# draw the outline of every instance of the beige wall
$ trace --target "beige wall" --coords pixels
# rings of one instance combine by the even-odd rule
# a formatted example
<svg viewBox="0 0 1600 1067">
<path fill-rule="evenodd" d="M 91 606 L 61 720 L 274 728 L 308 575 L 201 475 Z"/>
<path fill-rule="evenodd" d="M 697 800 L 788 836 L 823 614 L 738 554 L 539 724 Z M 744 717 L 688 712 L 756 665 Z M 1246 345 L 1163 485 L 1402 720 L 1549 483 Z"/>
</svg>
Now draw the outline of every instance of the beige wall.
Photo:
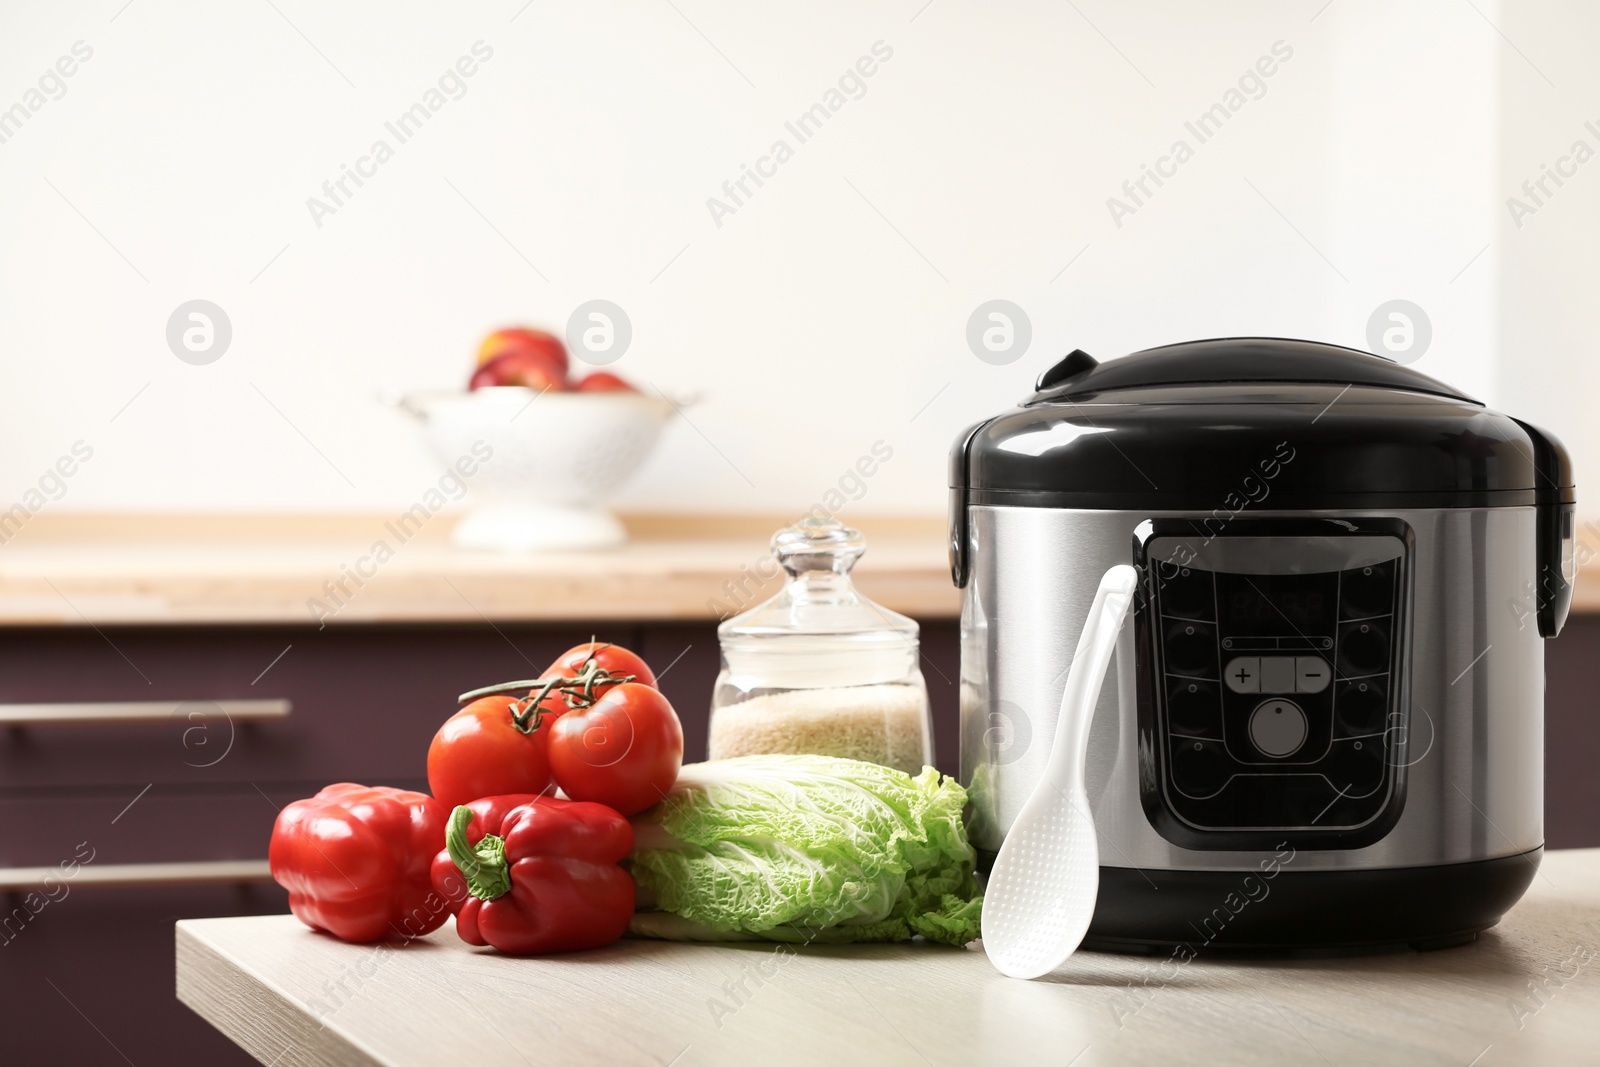
<svg viewBox="0 0 1600 1067">
<path fill-rule="evenodd" d="M 361 8 L 271 5 L 133 5 L 120 14 L 12 3 L 0 42 L 0 107 L 13 102 L 78 39 L 95 53 L 0 151 L 0 504 L 16 498 L 80 438 L 96 450 L 53 508 L 363 510 L 409 503 L 435 476 L 408 423 L 373 399 L 376 392 L 461 383 L 476 334 L 501 321 L 559 324 L 579 301 L 605 296 L 629 311 L 636 339 L 616 370 L 703 396 L 622 501 L 633 508 L 761 511 L 807 507 L 878 439 L 895 448 L 855 510 L 936 512 L 943 507 L 944 450 L 960 426 L 1013 402 L 1053 357 L 1080 345 L 1102 358 L 1178 339 L 1244 333 L 1311 336 L 1361 346 L 1370 311 L 1391 297 L 1416 301 L 1433 319 L 1434 345 L 1418 367 L 1529 413 L 1585 449 L 1576 307 L 1591 194 L 1577 186 L 1514 242 L 1500 207 L 1507 163 L 1496 140 L 1533 136 L 1516 107 L 1560 109 L 1562 118 L 1516 157 L 1524 170 L 1577 129 L 1588 65 L 1554 13 L 1529 38 L 1564 90 L 1537 83 L 1471 5 L 1263 4 L 979 4 L 910 2 L 818 5 L 568 4 L 420 5 Z M 305 204 L 480 39 L 494 56 L 319 229 Z M 705 202 L 741 171 L 880 40 L 894 55 L 742 208 L 716 225 Z M 232 349 L 210 367 L 180 364 L 162 336 L 170 311 L 195 296 L 218 302 L 234 323 Z M 1032 348 L 1009 367 L 979 362 L 963 336 L 974 307 L 996 297 L 1021 304 L 1033 323 Z M 1185 130 L 1280 41 L 1294 53 L 1206 144 Z M 1106 203 L 1184 137 L 1194 156 L 1118 227 Z M 1503 76 L 1511 109 L 1496 115 Z"/>
<path fill-rule="evenodd" d="M 1556 432 L 1574 455 L 1581 515 L 1600 515 L 1593 486 L 1600 485 L 1600 361 L 1594 321 L 1595 294 L 1600 287 L 1596 242 L 1600 235 L 1600 79 L 1588 50 L 1600 34 L 1600 12 L 1593 5 L 1572 2 L 1546 6 L 1506 5 L 1504 30 L 1524 55 L 1508 48 L 1502 55 L 1501 153 L 1499 161 L 1494 242 L 1500 256 L 1498 295 L 1498 392 L 1509 410 Z M 1546 176 L 1545 168 L 1576 172 L 1559 186 L 1547 176 L 1543 188 L 1532 186 L 1542 205 L 1521 188 Z M 1581 140 L 1595 156 L 1579 166 L 1574 149 Z"/>
</svg>

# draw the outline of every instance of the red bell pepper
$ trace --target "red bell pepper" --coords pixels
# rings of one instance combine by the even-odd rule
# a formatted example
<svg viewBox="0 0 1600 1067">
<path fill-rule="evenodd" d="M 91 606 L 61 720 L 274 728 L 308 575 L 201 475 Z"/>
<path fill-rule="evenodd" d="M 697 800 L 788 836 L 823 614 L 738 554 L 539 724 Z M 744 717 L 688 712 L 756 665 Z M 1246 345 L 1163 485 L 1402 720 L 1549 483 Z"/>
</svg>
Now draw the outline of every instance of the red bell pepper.
<svg viewBox="0 0 1600 1067">
<path fill-rule="evenodd" d="M 599 947 L 614 942 L 625 932 L 635 907 L 635 888 L 631 876 L 618 865 L 633 848 L 632 824 L 612 809 L 596 803 L 512 796 L 488 798 L 454 808 L 445 836 L 445 847 L 432 862 L 435 890 L 452 902 L 458 935 L 471 945 L 489 945 L 508 953 L 543 953 Z"/>
<path fill-rule="evenodd" d="M 282 810 L 274 825 L 268 856 L 273 879 L 289 891 L 290 909 L 307 925 L 352 942 L 373 942 L 390 933 L 403 937 L 418 937 L 441 926 L 450 908 L 432 890 L 429 862 L 444 840 L 445 808 L 426 794 L 393 788 L 340 783 L 326 787 L 311 798 L 293 802 Z"/>
</svg>

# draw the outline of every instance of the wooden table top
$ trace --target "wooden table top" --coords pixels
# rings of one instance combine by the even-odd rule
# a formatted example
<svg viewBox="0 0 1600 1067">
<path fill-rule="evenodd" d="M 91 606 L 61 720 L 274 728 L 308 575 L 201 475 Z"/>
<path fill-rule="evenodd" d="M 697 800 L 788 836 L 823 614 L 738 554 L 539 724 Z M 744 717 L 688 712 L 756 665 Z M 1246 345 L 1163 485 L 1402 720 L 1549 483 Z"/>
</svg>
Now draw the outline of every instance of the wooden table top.
<svg viewBox="0 0 1600 1067">
<path fill-rule="evenodd" d="M 776 516 L 624 516 L 631 540 L 617 549 L 516 554 L 460 550 L 448 542 L 453 517 L 441 517 L 402 541 L 388 516 L 85 516 L 41 514 L 0 545 L 0 625 L 308 624 L 481 622 L 706 621 L 744 610 L 779 590 L 782 573 L 768 552 L 771 534 L 786 520 Z M 961 601 L 948 570 L 944 520 L 936 517 L 842 517 L 865 532 L 869 549 L 855 572 L 862 591 L 886 607 L 921 619 L 957 617 Z M 380 541 L 389 551 L 381 560 L 374 553 Z"/>
<path fill-rule="evenodd" d="M 43 513 L 16 531 L 0 527 L 0 626 L 43 625 L 307 624 L 484 622 L 713 621 L 758 603 L 778 590 L 782 577 L 767 548 L 772 533 L 788 519 L 780 516 L 624 515 L 631 541 L 617 549 L 519 554 L 465 551 L 448 543 L 454 517 L 442 515 L 402 541 L 389 515 L 96 515 Z M 950 583 L 944 518 L 935 516 L 844 516 L 867 535 L 868 551 L 855 572 L 862 591 L 886 607 L 920 619 L 953 619 L 959 616 L 960 594 Z M 1587 522 L 1573 612 L 1600 613 L 1600 524 Z M 373 557 L 379 541 L 391 552 L 380 563 Z"/>
<path fill-rule="evenodd" d="M 925 945 L 782 948 L 770 945 L 699 945 L 626 940 L 602 950 L 545 958 L 507 958 L 460 943 L 450 926 L 405 945 L 353 946 L 310 932 L 290 916 L 183 920 L 176 925 L 178 998 L 263 1062 L 278 1065 L 611 1064 L 916 1064 L 1034 1063 L 1076 1067 L 1117 1064 L 1396 1064 L 1456 1067 L 1597 1062 L 1600 1015 L 1600 849 L 1550 852 L 1529 893 L 1502 923 L 1465 948 L 1374 957 L 1246 961 L 1200 958 L 1174 971 L 1151 959 L 1082 952 L 1042 981 L 1024 982 L 999 976 L 980 952 Z"/>
</svg>

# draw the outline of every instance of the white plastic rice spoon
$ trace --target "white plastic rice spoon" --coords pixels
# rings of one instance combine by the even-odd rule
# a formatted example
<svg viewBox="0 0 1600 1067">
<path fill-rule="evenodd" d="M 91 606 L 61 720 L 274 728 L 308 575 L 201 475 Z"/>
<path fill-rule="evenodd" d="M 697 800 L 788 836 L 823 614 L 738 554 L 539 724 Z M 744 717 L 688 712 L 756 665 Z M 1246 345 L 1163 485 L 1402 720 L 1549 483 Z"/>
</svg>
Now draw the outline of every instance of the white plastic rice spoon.
<svg viewBox="0 0 1600 1067">
<path fill-rule="evenodd" d="M 1046 974 L 1070 957 L 1085 936 L 1096 904 L 1098 885 L 1098 848 L 1084 784 L 1085 762 L 1090 724 L 1116 641 L 1137 586 L 1137 572 L 1129 565 L 1117 565 L 1105 573 L 1093 601 L 1068 674 L 1051 751 L 1041 779 L 1012 824 L 1000 848 L 986 886 L 982 919 L 982 943 L 991 962 L 1006 976 L 1029 979 Z"/>
</svg>

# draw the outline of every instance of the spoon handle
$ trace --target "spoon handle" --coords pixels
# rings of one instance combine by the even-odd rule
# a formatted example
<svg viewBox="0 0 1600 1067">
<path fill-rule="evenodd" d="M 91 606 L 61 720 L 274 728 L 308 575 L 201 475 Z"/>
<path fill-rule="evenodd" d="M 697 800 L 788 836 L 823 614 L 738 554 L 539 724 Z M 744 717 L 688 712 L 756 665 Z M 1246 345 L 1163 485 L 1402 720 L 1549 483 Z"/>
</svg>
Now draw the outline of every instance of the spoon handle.
<svg viewBox="0 0 1600 1067">
<path fill-rule="evenodd" d="M 1090 726 L 1111 656 L 1137 586 L 1137 571 L 1130 565 L 1122 564 L 1111 567 L 1102 578 L 1087 617 L 1070 668 L 1063 694 L 1054 738 L 1044 778 L 1058 789 L 1082 791 L 1085 759 Z"/>
</svg>

